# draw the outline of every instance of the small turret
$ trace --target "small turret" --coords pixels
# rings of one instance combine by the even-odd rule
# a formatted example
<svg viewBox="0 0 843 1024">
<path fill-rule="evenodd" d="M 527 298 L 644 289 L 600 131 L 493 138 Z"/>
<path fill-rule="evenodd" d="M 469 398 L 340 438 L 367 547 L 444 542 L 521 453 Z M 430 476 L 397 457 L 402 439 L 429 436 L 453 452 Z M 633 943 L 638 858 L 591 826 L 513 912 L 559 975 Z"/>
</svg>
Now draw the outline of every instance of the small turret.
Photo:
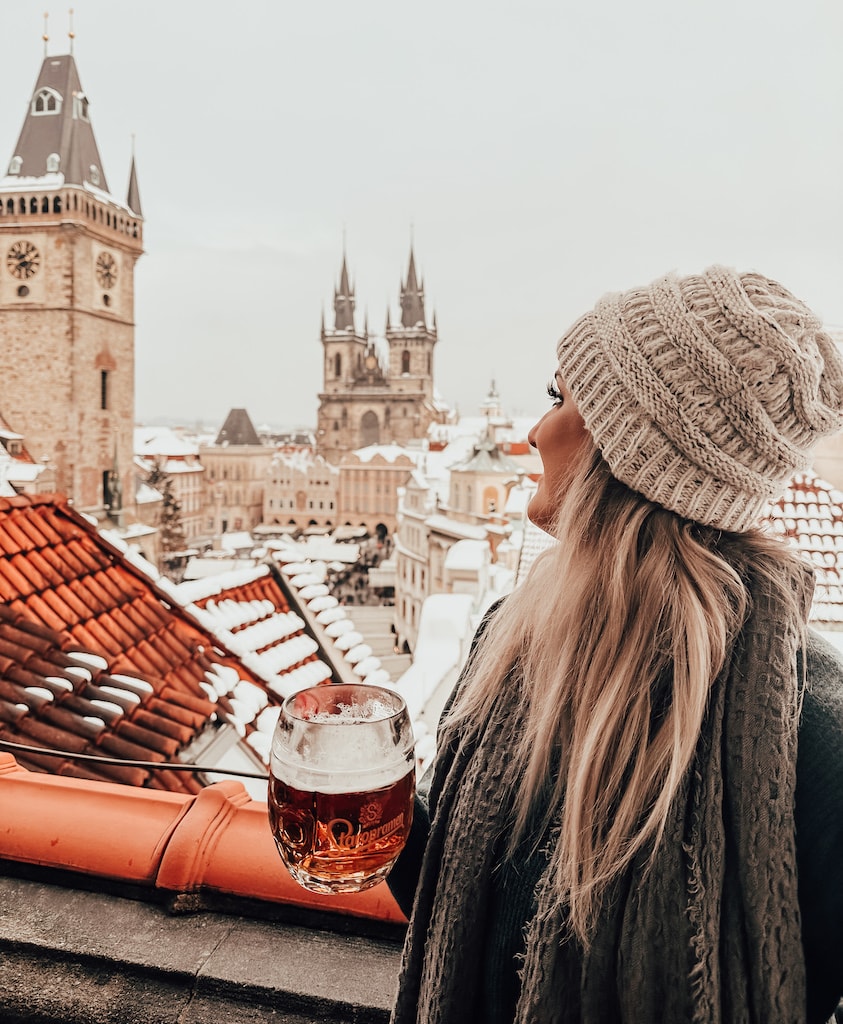
<svg viewBox="0 0 843 1024">
<path fill-rule="evenodd" d="M 349 330 L 353 333 L 355 329 L 354 320 L 355 299 L 353 288 L 350 284 L 345 253 L 343 253 L 343 258 L 339 286 L 334 292 L 335 330 Z"/>
<path fill-rule="evenodd" d="M 425 327 L 424 294 L 422 285 L 418 283 L 413 249 L 411 245 L 409 265 L 406 282 L 402 283 L 400 302 L 402 311 L 401 322 L 403 327 L 415 327 L 420 324 Z"/>
</svg>

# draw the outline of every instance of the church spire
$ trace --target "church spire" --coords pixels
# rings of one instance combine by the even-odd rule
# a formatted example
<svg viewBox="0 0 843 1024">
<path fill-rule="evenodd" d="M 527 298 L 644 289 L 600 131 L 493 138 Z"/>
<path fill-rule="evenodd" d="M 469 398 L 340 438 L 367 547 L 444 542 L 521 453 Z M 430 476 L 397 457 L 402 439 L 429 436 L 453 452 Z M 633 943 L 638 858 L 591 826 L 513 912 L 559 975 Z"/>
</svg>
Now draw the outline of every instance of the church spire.
<svg viewBox="0 0 843 1024">
<path fill-rule="evenodd" d="M 74 57 L 68 54 L 44 59 L 12 159 L 8 177 L 42 178 L 49 174 L 62 173 L 64 185 L 82 186 L 89 184 L 107 194 L 109 190 L 90 119 L 88 99 L 82 89 Z"/>
<path fill-rule="evenodd" d="M 135 158 L 133 151 L 132 156 L 127 197 L 127 204 L 132 213 L 139 217 L 143 217 L 137 177 Z"/>
<path fill-rule="evenodd" d="M 400 301 L 402 313 L 401 318 L 402 327 L 414 327 L 420 324 L 425 327 L 424 294 L 423 287 L 417 279 L 413 247 L 411 243 L 408 272 L 406 282 L 402 284 Z"/>
<path fill-rule="evenodd" d="M 339 287 L 334 290 L 335 330 L 355 330 L 354 320 L 355 298 L 353 288 L 350 284 L 345 251 L 343 251 L 343 257 Z"/>
</svg>

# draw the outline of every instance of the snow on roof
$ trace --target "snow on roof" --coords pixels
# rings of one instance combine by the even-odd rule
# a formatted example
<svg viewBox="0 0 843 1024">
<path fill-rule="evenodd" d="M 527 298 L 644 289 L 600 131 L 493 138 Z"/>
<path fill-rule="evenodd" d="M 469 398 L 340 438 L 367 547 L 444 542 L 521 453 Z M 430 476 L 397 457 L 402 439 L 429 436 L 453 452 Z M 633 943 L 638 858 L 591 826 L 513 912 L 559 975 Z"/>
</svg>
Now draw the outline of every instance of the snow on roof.
<svg viewBox="0 0 843 1024">
<path fill-rule="evenodd" d="M 134 446 L 136 454 L 145 457 L 183 457 L 189 455 L 198 456 L 198 445 L 185 439 L 170 428 L 165 426 L 141 426 L 134 429 Z"/>
<path fill-rule="evenodd" d="M 227 570 L 210 577 L 182 582 L 177 586 L 177 593 L 183 604 L 190 604 L 217 595 L 227 590 L 250 583 L 269 574 L 269 568 L 265 565 L 259 565 Z"/>
<path fill-rule="evenodd" d="M 137 485 L 135 493 L 136 502 L 139 504 L 145 504 L 163 500 L 161 492 L 144 482 Z"/>
<path fill-rule="evenodd" d="M 7 479 L 20 484 L 32 483 L 42 474 L 46 467 L 42 464 L 27 462 L 14 459 L 10 459 L 7 463 L 4 459 L 2 463 L 4 475 Z"/>
<path fill-rule="evenodd" d="M 466 539 L 458 541 L 448 549 L 445 559 L 444 568 L 453 571 L 467 571 L 480 570 L 490 562 L 490 548 L 487 541 Z"/>
<path fill-rule="evenodd" d="M 452 594 L 434 594 L 425 599 L 422 606 L 413 663 L 393 686 L 406 701 L 412 721 L 421 717 L 429 700 L 446 678 L 457 671 L 461 663 L 464 644 L 472 632 L 473 599 L 470 595 Z"/>
<path fill-rule="evenodd" d="M 485 528 L 472 525 L 452 519 L 445 515 L 437 513 L 424 519 L 426 526 L 432 531 L 443 532 L 452 535 L 460 536 L 465 539 L 486 541 L 487 532 Z"/>
<path fill-rule="evenodd" d="M 294 450 L 279 450 L 274 453 L 271 465 L 275 466 L 279 464 L 287 467 L 294 471 L 306 473 L 315 467 L 332 475 L 337 475 L 339 471 L 338 467 L 327 462 L 323 456 L 315 454 L 311 449 L 303 448 L 298 448 Z"/>
<path fill-rule="evenodd" d="M 381 456 L 386 462 L 395 462 L 402 456 L 416 463 L 421 453 L 417 450 L 395 444 L 379 445 L 375 444 L 358 449 L 352 453 L 362 462 L 369 462 L 376 456 Z"/>
</svg>

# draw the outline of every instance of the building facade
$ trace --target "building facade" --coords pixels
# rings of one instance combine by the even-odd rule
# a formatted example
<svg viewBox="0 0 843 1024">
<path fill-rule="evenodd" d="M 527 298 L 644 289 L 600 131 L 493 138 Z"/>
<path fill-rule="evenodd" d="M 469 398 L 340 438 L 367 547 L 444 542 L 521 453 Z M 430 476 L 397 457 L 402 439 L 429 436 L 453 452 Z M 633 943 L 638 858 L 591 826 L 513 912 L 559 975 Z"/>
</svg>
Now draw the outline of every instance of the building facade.
<svg viewBox="0 0 843 1024">
<path fill-rule="evenodd" d="M 179 517 L 187 542 L 192 541 L 204 533 L 205 470 L 200 460 L 198 444 L 177 435 L 171 428 L 149 427 L 138 427 L 135 431 L 135 452 L 136 464 L 145 482 L 156 469 L 170 478 L 172 494 L 180 509 Z"/>
<path fill-rule="evenodd" d="M 341 525 L 364 526 L 369 534 L 383 539 L 395 531 L 397 523 L 399 489 L 403 489 L 415 468 L 415 463 L 407 451 L 396 445 L 373 446 L 350 453 L 344 457 L 339 467 L 338 516 Z"/>
<path fill-rule="evenodd" d="M 321 339 L 323 350 L 323 386 L 319 398 L 317 426 L 317 451 L 330 462 L 338 465 L 346 453 L 375 444 L 405 444 L 424 437 L 431 423 L 445 421 L 449 412 L 434 396 L 434 353 L 438 338 L 435 313 L 431 322 L 427 321 L 423 285 L 417 277 L 414 254 L 411 250 L 406 280 L 402 282 L 400 298 L 401 314 L 399 322 L 393 325 L 389 310 L 387 315 L 384 344 L 379 344 L 369 333 L 367 322 L 361 332 L 356 325 L 356 299 L 344 255 L 338 287 L 334 291 L 334 327 L 329 328 L 322 324 Z"/>
<path fill-rule="evenodd" d="M 286 445 L 276 450 L 268 467 L 264 500 L 263 525 L 268 526 L 289 527 L 293 530 L 305 529 L 310 526 L 333 528 L 337 523 L 337 511 L 339 470 L 307 446 Z"/>
<path fill-rule="evenodd" d="M 205 471 L 205 484 L 203 508 L 204 530 L 216 538 L 227 532 L 251 531 L 262 522 L 264 495 L 267 472 L 272 459 L 273 449 L 262 443 L 245 409 L 231 409 L 213 445 L 199 445 L 199 459 Z"/>
<path fill-rule="evenodd" d="M 108 186 L 89 115 L 89 106 L 72 54 L 45 58 L 29 101 L 22 129 L 0 184 L 0 338 L 4 368 L 0 381 L 0 408 L 11 428 L 23 434 L 34 459 L 54 465 L 57 489 L 71 497 L 78 509 L 119 518 L 133 506 L 134 348 L 134 267 L 143 250 L 143 222 L 135 167 L 132 159 L 126 201 L 118 200 Z"/>
</svg>

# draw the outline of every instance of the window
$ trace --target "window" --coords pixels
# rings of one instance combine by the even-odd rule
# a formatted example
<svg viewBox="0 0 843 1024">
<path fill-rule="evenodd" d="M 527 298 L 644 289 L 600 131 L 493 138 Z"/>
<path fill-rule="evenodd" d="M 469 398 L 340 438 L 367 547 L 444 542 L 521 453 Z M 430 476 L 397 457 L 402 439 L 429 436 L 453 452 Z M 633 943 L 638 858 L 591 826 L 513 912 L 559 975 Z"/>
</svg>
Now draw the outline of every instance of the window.
<svg viewBox="0 0 843 1024">
<path fill-rule="evenodd" d="M 341 371 L 342 363 L 341 354 L 337 353 L 334 357 L 334 376 L 337 378 L 341 377 Z"/>
<path fill-rule="evenodd" d="M 62 104 L 62 100 L 60 94 L 54 90 L 44 86 L 34 97 L 31 106 L 31 114 L 38 116 L 51 115 L 60 113 Z"/>
<path fill-rule="evenodd" d="M 410 354 L 408 350 L 403 350 L 401 356 L 401 374 L 409 374 L 410 370 Z"/>
<path fill-rule="evenodd" d="M 89 121 L 88 108 L 89 104 L 86 96 L 82 93 L 76 93 L 73 98 L 73 115 L 75 119 L 80 119 L 85 121 Z M 99 182 L 94 182 L 92 178 L 92 183 L 96 184 Z"/>
<path fill-rule="evenodd" d="M 108 401 L 109 397 L 108 388 L 108 371 L 102 370 L 100 373 L 100 392 L 101 410 L 108 410 Z"/>
<path fill-rule="evenodd" d="M 9 166 L 8 173 L 11 175 L 16 175 L 20 173 L 22 162 L 22 158 L 19 156 L 14 156 L 11 161 Z M 6 206 L 11 206 L 12 202 L 10 199 Z M 12 212 L 10 208 L 10 212 Z"/>
<path fill-rule="evenodd" d="M 380 441 L 380 428 L 377 415 L 370 410 L 368 413 L 364 413 L 361 422 L 361 443 L 364 448 L 369 444 L 378 444 Z"/>
<path fill-rule="evenodd" d="M 48 173 L 54 173 L 60 171 L 60 156 L 56 153 L 50 153 L 47 158 L 46 163 L 46 168 Z"/>
<path fill-rule="evenodd" d="M 95 165 L 90 165 L 89 172 L 89 177 L 90 183 L 97 186 L 100 185 L 100 173 L 99 168 Z"/>
</svg>

